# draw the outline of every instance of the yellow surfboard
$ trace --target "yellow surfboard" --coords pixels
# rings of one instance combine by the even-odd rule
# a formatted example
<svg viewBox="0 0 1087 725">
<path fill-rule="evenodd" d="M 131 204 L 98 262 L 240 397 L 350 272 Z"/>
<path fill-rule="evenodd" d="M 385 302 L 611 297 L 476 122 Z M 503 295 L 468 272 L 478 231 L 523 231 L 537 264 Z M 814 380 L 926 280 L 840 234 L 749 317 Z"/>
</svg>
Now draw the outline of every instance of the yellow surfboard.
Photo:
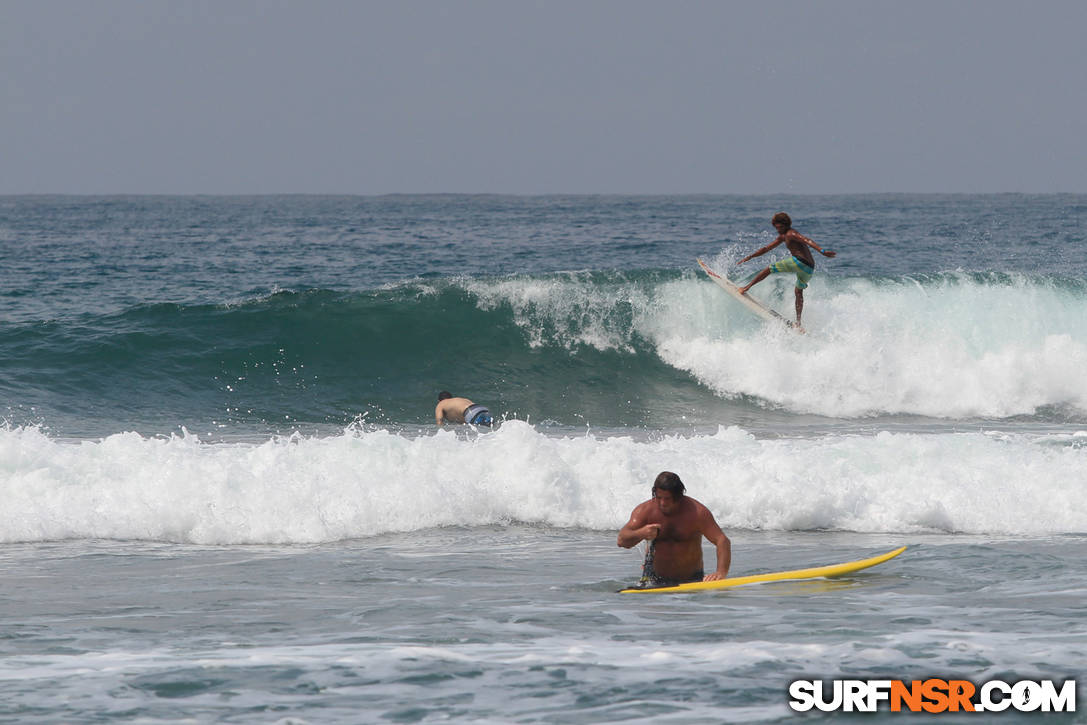
<svg viewBox="0 0 1087 725">
<path fill-rule="evenodd" d="M 821 578 L 839 576 L 859 571 L 885 562 L 897 556 L 906 550 L 906 545 L 884 554 L 866 559 L 835 565 L 788 571 L 729 578 L 715 581 L 700 581 L 665 587 L 631 588 L 620 590 L 620 593 L 677 593 L 713 590 L 765 582 Z"/>
</svg>

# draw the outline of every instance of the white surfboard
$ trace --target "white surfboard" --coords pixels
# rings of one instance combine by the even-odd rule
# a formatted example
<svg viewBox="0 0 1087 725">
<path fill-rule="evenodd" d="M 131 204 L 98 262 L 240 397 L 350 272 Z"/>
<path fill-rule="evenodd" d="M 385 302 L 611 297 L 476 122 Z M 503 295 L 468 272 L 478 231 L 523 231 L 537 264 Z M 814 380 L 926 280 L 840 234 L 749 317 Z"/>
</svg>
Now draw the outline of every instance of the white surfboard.
<svg viewBox="0 0 1087 725">
<path fill-rule="evenodd" d="M 764 306 L 748 294 L 740 294 L 740 288 L 729 280 L 706 265 L 701 259 L 697 259 L 700 266 L 713 281 L 753 313 L 767 321 L 776 321 L 802 332 L 803 328 L 797 327 L 793 321 L 787 319 L 774 310 Z"/>
</svg>

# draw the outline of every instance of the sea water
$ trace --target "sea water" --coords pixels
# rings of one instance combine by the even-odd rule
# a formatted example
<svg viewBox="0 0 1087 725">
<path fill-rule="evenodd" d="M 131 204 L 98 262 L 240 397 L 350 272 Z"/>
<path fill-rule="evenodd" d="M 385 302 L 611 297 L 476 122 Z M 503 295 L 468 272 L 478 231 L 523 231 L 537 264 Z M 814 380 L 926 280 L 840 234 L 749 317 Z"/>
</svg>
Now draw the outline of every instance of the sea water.
<svg viewBox="0 0 1087 725">
<path fill-rule="evenodd" d="M 510 197 L 496 196 L 278 197 L 3 197 L 0 207 L 0 719 L 22 722 L 774 722 L 803 717 L 789 709 L 788 683 L 798 679 L 1069 680 L 1087 677 L 1087 374 L 1087 196 L 825 196 L 821 197 Z M 843 579 L 777 583 L 700 595 L 617 595 L 640 574 L 643 550 L 616 548 L 615 535 L 661 470 L 675 471 L 733 539 L 733 575 L 839 563 L 909 546 L 897 560 Z M 805 294 L 804 335 L 760 322 L 703 277 L 695 256 L 741 280 L 781 256 L 780 249 L 737 268 L 733 263 L 773 239 L 769 216 L 780 210 L 837 258 L 816 257 L 816 274 Z M 486 404 L 499 421 L 493 431 L 433 426 L 433 408 L 441 388 Z M 751 293 L 791 317 L 792 281 L 775 274 Z M 1055 722 L 1087 722 L 1079 712 L 1044 716 Z"/>
</svg>

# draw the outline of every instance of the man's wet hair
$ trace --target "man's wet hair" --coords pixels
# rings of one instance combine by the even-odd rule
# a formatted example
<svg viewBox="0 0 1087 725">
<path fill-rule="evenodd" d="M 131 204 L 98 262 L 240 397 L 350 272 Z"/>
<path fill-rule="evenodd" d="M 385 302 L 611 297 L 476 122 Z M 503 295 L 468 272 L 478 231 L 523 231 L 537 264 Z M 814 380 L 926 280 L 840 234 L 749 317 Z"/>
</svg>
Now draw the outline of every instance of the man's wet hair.
<svg viewBox="0 0 1087 725">
<path fill-rule="evenodd" d="M 785 225 L 787 229 L 791 229 L 792 225 L 791 218 L 787 213 L 783 212 L 778 212 L 773 216 L 772 220 L 772 224 L 776 224 L 781 223 Z"/>
<path fill-rule="evenodd" d="M 678 498 L 684 495 L 685 489 L 685 485 L 677 474 L 667 471 L 663 471 L 655 479 L 652 490 L 655 498 L 658 490 L 666 491 L 672 494 L 673 498 Z"/>
<path fill-rule="evenodd" d="M 452 394 L 448 391 L 444 391 L 439 392 L 438 397 L 439 402 L 446 399 L 453 398 Z"/>
</svg>

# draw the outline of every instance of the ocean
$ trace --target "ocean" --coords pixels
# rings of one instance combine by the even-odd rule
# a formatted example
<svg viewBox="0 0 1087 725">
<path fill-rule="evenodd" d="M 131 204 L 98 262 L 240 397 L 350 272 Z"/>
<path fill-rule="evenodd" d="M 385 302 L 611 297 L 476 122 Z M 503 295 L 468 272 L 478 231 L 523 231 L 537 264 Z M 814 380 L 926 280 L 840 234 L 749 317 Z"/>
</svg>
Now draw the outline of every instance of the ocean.
<svg viewBox="0 0 1087 725">
<path fill-rule="evenodd" d="M 7 196 L 0 208 L 0 721 L 27 723 L 789 722 L 836 719 L 842 712 L 793 712 L 789 688 L 794 680 L 1085 681 L 1087 664 L 1087 195 L 906 195 L 820 196 Z M 644 550 L 616 547 L 616 534 L 662 470 L 676 471 L 733 540 L 732 576 L 839 563 L 909 546 L 898 559 L 842 579 L 775 583 L 694 595 L 617 595 L 639 578 Z M 804 307 L 805 336 L 754 317 L 701 274 L 696 257 L 740 280 L 783 256 L 778 250 L 736 268 L 736 261 L 774 239 L 769 217 L 779 210 L 837 258 L 819 257 Z M 489 406 L 495 429 L 434 426 L 436 395 L 443 388 Z M 775 274 L 752 290 L 753 297 L 792 317 L 792 280 Z M 977 713 L 908 715 L 882 707 L 875 721 L 982 722 Z M 1065 713 L 1003 712 L 998 721 L 1087 722 L 1087 705 Z"/>
</svg>

